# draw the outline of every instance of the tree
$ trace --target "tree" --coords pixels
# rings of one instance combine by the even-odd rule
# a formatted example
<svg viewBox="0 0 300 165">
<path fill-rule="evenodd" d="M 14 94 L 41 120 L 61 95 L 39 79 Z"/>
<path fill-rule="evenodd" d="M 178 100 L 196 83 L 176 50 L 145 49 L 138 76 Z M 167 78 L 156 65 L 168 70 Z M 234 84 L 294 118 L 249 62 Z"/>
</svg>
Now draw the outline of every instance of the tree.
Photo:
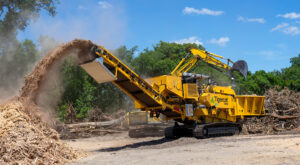
<svg viewBox="0 0 300 165">
<path fill-rule="evenodd" d="M 133 67 L 131 66 L 134 56 L 134 54 L 137 50 L 137 46 L 132 47 L 131 49 L 127 49 L 126 46 L 122 46 L 117 49 L 115 50 L 112 50 L 112 53 L 120 59 L 122 59 L 122 63 L 123 62 L 130 67 Z"/>
<path fill-rule="evenodd" d="M 253 74 L 250 72 L 248 72 L 248 76 L 246 80 L 240 75 L 235 74 L 237 87 L 236 88 L 236 92 L 239 94 L 254 94 L 263 95 L 265 92 L 267 90 L 276 86 L 277 86 L 281 87 L 283 83 L 281 79 L 280 78 L 281 73 L 277 71 L 270 72 L 266 72 L 263 70 L 259 70 L 261 71 L 257 71 Z"/>
<path fill-rule="evenodd" d="M 31 20 L 39 17 L 39 12 L 42 10 L 46 10 L 51 16 L 55 16 L 55 6 L 58 2 L 58 0 L 2 0 L 0 3 L 0 77 L 6 77 L 1 80 L 0 84 L 1 92 L 10 88 L 15 90 L 20 83 L 23 79 L 23 77 L 32 66 L 39 58 L 39 53 L 37 49 L 35 44 L 31 41 L 26 39 L 22 42 L 18 41 L 16 37 L 18 30 L 23 30 L 27 27 Z"/>
<path fill-rule="evenodd" d="M 24 30 L 31 20 L 38 18 L 40 10 L 44 9 L 44 10 L 48 11 L 49 15 L 54 16 L 56 12 L 56 10 L 55 12 L 56 6 L 55 6 L 58 2 L 58 0 L 2 0 L 0 3 L 0 19 L 0 31 L 0 35 L 4 38 L 9 36 L 6 35 L 11 35 L 12 33 L 15 37 L 16 36 L 17 30 Z"/>
<path fill-rule="evenodd" d="M 298 57 L 294 57 L 290 59 L 290 63 L 292 64 L 292 67 L 300 67 L 300 54 L 298 54 Z"/>
<path fill-rule="evenodd" d="M 284 86 L 286 86 L 291 89 L 296 91 L 300 91 L 300 54 L 296 57 L 294 57 L 290 59 L 291 66 L 287 68 L 282 69 L 282 78 L 284 82 Z"/>
</svg>

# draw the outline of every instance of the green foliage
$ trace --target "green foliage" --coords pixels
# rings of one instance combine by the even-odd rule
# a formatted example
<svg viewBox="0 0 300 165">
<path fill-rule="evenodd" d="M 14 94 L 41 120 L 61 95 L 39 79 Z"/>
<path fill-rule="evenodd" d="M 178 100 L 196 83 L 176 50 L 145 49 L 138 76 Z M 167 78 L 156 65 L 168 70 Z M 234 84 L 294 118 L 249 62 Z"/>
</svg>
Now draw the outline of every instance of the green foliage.
<svg viewBox="0 0 300 165">
<path fill-rule="evenodd" d="M 290 63 L 292 64 L 292 67 L 300 67 L 300 54 L 298 54 L 298 57 L 294 57 L 290 59 Z"/>
<path fill-rule="evenodd" d="M 281 77 L 284 82 L 284 84 L 282 85 L 286 86 L 291 89 L 296 91 L 300 91 L 300 54 L 296 57 L 294 57 L 290 59 L 291 67 L 286 68 L 282 69 L 282 75 Z"/>
<path fill-rule="evenodd" d="M 44 9 L 44 10 L 48 11 L 49 15 L 54 16 L 56 12 L 55 11 L 56 7 L 55 6 L 57 2 L 58 4 L 58 0 L 2 0 L 0 3 L 0 19 L 0 28 L 1 36 L 6 36 L 9 34 L 16 33 L 16 30 L 24 30 L 31 20 L 39 17 L 39 14 L 40 10 Z"/>
<path fill-rule="evenodd" d="M 160 43 L 159 43 L 153 47 L 153 50 L 146 49 L 136 58 L 133 61 L 134 70 L 139 74 L 152 77 L 171 73 L 171 72 L 181 60 L 183 58 L 187 55 L 189 49 L 192 48 L 196 48 L 204 50 L 204 49 L 201 45 L 191 44 L 183 44 L 171 43 L 160 41 Z"/>
<path fill-rule="evenodd" d="M 112 53 L 120 59 L 122 59 L 122 63 L 123 62 L 130 67 L 132 67 L 131 65 L 132 63 L 134 54 L 137 50 L 137 46 L 135 46 L 132 48 L 128 50 L 126 47 L 127 46 L 121 46 L 121 47 L 117 49 L 112 51 Z"/>
<path fill-rule="evenodd" d="M 153 47 L 153 50 L 145 49 L 138 57 L 133 60 L 133 64 L 134 68 L 133 68 L 138 74 L 150 76 L 157 76 L 165 74 L 169 74 L 181 60 L 183 58 L 188 54 L 188 48 L 192 48 L 191 47 L 195 48 L 204 49 L 202 46 L 198 46 L 195 44 L 185 44 L 169 43 L 161 41 L 159 43 Z"/>
<path fill-rule="evenodd" d="M 65 103 L 63 104 L 62 104 L 59 106 L 58 106 L 56 110 L 57 110 L 58 115 L 58 119 L 63 122 L 65 122 L 65 117 L 68 109 L 70 105 L 71 104 Z"/>
<path fill-rule="evenodd" d="M 2 78 L 0 82 L 0 91 L 14 91 L 17 86 L 23 82 L 23 78 L 25 75 L 31 68 L 34 64 L 41 56 L 37 49 L 36 45 L 30 40 L 25 40 L 21 42 L 16 38 L 18 30 L 24 30 L 30 22 L 33 19 L 38 17 L 41 10 L 46 10 L 51 16 L 55 16 L 55 6 L 58 0 L 0 0 L 0 77 Z"/>
<path fill-rule="evenodd" d="M 77 116 L 78 118 L 82 118 L 86 117 L 88 110 L 92 108 L 94 99 L 93 97 L 94 91 L 97 88 L 92 84 L 93 80 L 87 73 L 78 66 L 74 64 L 74 63 L 73 59 L 67 59 L 63 65 L 62 68 L 62 75 L 63 87 L 65 90 L 62 97 L 62 101 L 60 104 L 59 108 L 62 109 L 67 105 L 69 105 L 71 102 L 75 108 L 76 113 L 77 111 Z M 63 118 L 62 116 L 59 117 Z"/>
<path fill-rule="evenodd" d="M 237 89 L 238 93 L 247 94 L 258 94 L 263 95 L 265 91 L 272 87 L 277 86 L 281 88 L 286 87 L 287 87 L 292 90 L 296 91 L 300 91 L 300 55 L 297 56 L 290 59 L 291 66 L 283 69 L 280 71 L 267 72 L 263 71 L 258 71 L 253 74 L 248 74 L 248 78 L 249 79 L 245 80 L 243 78 L 236 75 L 237 79 L 238 85 Z"/>
<path fill-rule="evenodd" d="M 235 74 L 237 86 L 237 93 L 242 94 L 254 94 L 263 95 L 265 92 L 267 90 L 274 87 L 275 86 L 282 86 L 282 81 L 280 78 L 280 72 L 270 72 L 268 73 L 262 70 L 260 71 L 258 71 L 253 74 L 250 73 L 252 72 L 248 72 L 248 76 L 247 80 L 243 80 L 245 79 L 240 75 Z"/>
</svg>

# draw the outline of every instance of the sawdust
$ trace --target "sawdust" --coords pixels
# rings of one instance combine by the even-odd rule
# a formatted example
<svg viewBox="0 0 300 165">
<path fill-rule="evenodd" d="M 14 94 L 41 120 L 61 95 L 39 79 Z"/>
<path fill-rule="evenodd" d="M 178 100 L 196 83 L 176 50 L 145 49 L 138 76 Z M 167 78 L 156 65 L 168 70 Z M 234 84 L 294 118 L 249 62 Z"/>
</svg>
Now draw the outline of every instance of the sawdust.
<svg viewBox="0 0 300 165">
<path fill-rule="evenodd" d="M 5 102 L 0 105 L 0 164 L 63 164 L 66 162 L 74 160 L 84 155 L 82 152 L 74 150 L 59 140 L 59 135 L 55 130 L 51 128 L 49 124 L 44 122 L 42 118 L 42 108 L 37 103 L 38 98 L 44 90 L 42 90 L 49 76 L 49 71 L 56 63 L 72 53 L 76 52 L 78 58 L 81 63 L 93 60 L 96 58 L 89 53 L 93 45 L 91 41 L 75 39 L 71 42 L 62 45 L 50 52 L 36 65 L 34 69 L 29 75 L 25 77 L 25 83 L 20 92 L 20 96 L 17 96 L 10 100 Z"/>
<path fill-rule="evenodd" d="M 64 162 L 76 159 L 81 155 L 79 154 L 65 144 L 59 141 L 59 136 L 57 132 L 38 120 L 33 120 L 25 113 L 23 104 L 21 102 L 15 101 L 0 107 L 0 134 L 1 138 L 0 143 L 1 148 L 0 149 L 0 163 L 21 164 L 63 164 Z"/>
<path fill-rule="evenodd" d="M 83 63 L 86 62 L 91 61 L 95 59 L 90 53 L 90 51 L 94 44 L 90 41 L 76 39 L 71 42 L 65 44 L 58 47 L 49 53 L 36 65 L 34 69 L 30 74 L 25 77 L 25 83 L 21 90 L 20 95 L 21 98 L 25 98 L 31 100 L 35 102 L 37 98 L 36 97 L 39 91 L 43 86 L 44 81 L 47 77 L 47 75 L 49 68 L 62 58 L 65 57 L 71 53 L 76 50 L 79 50 L 78 55 L 79 60 Z"/>
<path fill-rule="evenodd" d="M 286 88 L 285 88 L 278 92 L 278 88 L 273 88 L 265 92 L 265 101 L 264 105 L 266 112 L 266 116 L 264 117 L 256 118 L 254 117 L 246 119 L 244 124 L 244 128 L 250 133 L 275 134 L 286 131 L 294 130 L 295 128 L 299 128 L 300 124 L 300 92 L 295 92 Z"/>
</svg>

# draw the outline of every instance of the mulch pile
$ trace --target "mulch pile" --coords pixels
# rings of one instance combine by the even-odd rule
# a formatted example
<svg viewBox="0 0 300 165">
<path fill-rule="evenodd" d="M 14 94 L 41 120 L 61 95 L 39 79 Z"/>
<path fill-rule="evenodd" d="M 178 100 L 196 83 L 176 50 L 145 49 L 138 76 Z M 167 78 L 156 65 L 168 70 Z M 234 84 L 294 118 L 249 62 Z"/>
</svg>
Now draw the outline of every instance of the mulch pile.
<svg viewBox="0 0 300 165">
<path fill-rule="evenodd" d="M 54 130 L 50 128 L 45 124 L 36 118 L 37 119 L 32 119 L 29 115 L 25 113 L 25 108 L 21 102 L 17 101 L 13 101 L 8 104 L 0 106 L 0 164 L 62 164 L 67 161 L 73 160 L 78 158 L 82 154 L 75 151 L 59 140 L 59 134 Z"/>
<path fill-rule="evenodd" d="M 42 60 L 38 62 L 34 69 L 25 79 L 25 83 L 20 92 L 20 96 L 17 96 L 10 100 L 0 105 L 0 164 L 62 164 L 76 159 L 84 155 L 82 152 L 74 150 L 59 140 L 59 134 L 41 119 L 41 112 L 42 108 L 37 105 L 36 101 L 38 96 L 42 91 L 41 89 L 49 77 L 48 71 L 56 62 L 61 60 L 71 53 L 76 54 L 80 62 L 84 62 L 92 60 L 95 58 L 89 53 L 93 44 L 91 41 L 75 39 L 71 42 L 59 46 L 55 49 L 47 54 Z"/>
<path fill-rule="evenodd" d="M 266 116 L 258 118 L 249 118 L 245 120 L 244 127 L 246 133 L 255 133 L 270 134 L 274 134 L 292 130 L 300 126 L 300 92 L 295 92 L 285 88 L 278 92 L 278 88 L 273 88 L 266 91 L 265 96 L 265 101 L 264 105 L 266 112 Z"/>
</svg>

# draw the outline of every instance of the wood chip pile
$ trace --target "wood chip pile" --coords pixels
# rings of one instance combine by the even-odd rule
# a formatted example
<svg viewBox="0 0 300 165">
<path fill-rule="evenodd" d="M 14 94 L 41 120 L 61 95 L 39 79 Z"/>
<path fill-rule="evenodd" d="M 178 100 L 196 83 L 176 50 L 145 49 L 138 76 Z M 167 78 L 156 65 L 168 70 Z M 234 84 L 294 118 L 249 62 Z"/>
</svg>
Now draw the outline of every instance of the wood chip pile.
<svg viewBox="0 0 300 165">
<path fill-rule="evenodd" d="M 17 101 L 14 101 L 0 107 L 0 164 L 61 164 L 78 158 L 81 154 L 75 151 L 59 140 L 59 134 L 54 130 L 50 128 L 42 122 L 39 121 L 28 116 L 25 112 L 24 107 L 22 103 Z"/>
<path fill-rule="evenodd" d="M 0 164 L 62 164 L 76 159 L 82 156 L 83 152 L 76 151 L 69 147 L 64 143 L 59 140 L 59 134 L 47 124 L 41 120 L 41 108 L 36 104 L 37 96 L 42 92 L 41 89 L 49 77 L 48 72 L 55 62 L 59 61 L 71 53 L 76 53 L 80 62 L 84 62 L 92 60 L 96 58 L 89 54 L 89 53 L 93 44 L 91 41 L 75 39 L 71 42 L 62 45 L 50 52 L 39 62 L 37 64 L 34 69 L 25 79 L 25 83 L 21 90 L 20 95 L 9 101 L 0 105 Z"/>
</svg>

